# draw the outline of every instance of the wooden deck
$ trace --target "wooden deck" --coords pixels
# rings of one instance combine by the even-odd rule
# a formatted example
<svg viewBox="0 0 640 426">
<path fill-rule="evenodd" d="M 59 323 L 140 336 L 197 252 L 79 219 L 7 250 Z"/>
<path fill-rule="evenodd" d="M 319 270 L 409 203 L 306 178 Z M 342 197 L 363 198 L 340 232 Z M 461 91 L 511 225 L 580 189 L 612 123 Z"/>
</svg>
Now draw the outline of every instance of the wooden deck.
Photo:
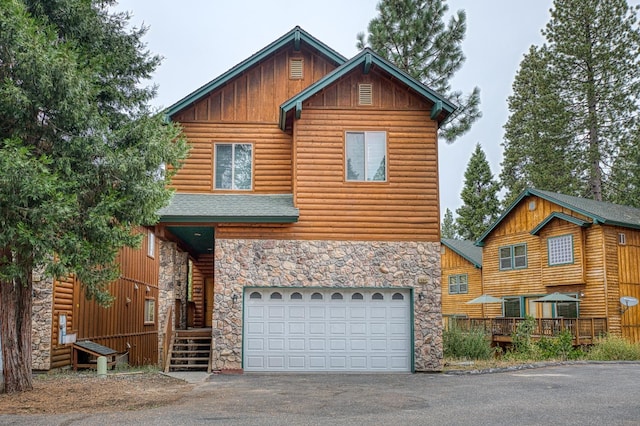
<svg viewBox="0 0 640 426">
<path fill-rule="evenodd" d="M 536 326 L 532 334 L 532 338 L 549 337 L 556 336 L 566 330 L 570 331 L 573 336 L 573 344 L 576 346 L 594 343 L 595 339 L 607 333 L 607 318 L 535 318 Z M 465 331 L 474 328 L 480 328 L 485 330 L 491 334 L 493 342 L 512 342 L 512 336 L 515 332 L 519 324 L 523 322 L 526 318 L 447 318 L 446 328 L 454 324 Z"/>
</svg>

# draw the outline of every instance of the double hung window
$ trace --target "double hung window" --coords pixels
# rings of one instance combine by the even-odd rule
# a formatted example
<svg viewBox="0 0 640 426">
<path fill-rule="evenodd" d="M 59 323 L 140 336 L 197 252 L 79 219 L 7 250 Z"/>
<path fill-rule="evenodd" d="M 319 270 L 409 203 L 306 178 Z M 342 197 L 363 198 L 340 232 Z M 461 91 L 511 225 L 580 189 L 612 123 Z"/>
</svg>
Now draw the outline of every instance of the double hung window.
<svg viewBox="0 0 640 426">
<path fill-rule="evenodd" d="M 500 247 L 499 252 L 499 266 L 500 270 L 522 269 L 527 267 L 527 249 L 526 244 L 519 244 L 510 246 Z"/>
<path fill-rule="evenodd" d="M 252 144 L 246 143 L 223 143 L 221 144 L 215 144 L 215 189 L 242 190 L 252 190 Z"/>
<path fill-rule="evenodd" d="M 449 294 L 464 294 L 468 293 L 468 278 L 467 274 L 459 274 L 457 275 L 450 275 L 448 279 L 449 283 Z"/>
<path fill-rule="evenodd" d="M 346 181 L 377 182 L 383 182 L 387 180 L 386 149 L 386 132 L 346 132 Z"/>
</svg>

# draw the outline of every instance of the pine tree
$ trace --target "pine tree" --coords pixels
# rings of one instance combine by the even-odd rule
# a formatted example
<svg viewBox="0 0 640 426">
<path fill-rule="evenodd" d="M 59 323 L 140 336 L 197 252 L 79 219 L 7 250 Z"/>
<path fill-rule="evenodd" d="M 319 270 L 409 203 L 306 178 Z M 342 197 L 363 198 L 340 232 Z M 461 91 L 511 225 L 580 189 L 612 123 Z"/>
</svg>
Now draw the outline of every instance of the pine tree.
<svg viewBox="0 0 640 426">
<path fill-rule="evenodd" d="M 583 173 L 575 173 L 576 170 L 585 170 L 580 151 L 572 136 L 570 107 L 558 94 L 559 90 L 558 83 L 551 75 L 546 50 L 532 46 L 521 63 L 513 84 L 513 93 L 508 99 L 508 107 L 511 114 L 505 126 L 503 159 L 500 179 L 502 187 L 506 189 L 503 205 L 507 206 L 528 186 L 578 196 L 582 195 L 580 179 Z"/>
<path fill-rule="evenodd" d="M 542 32 L 547 42 L 535 59 L 532 50 L 522 63 L 521 74 L 535 70 L 539 75 L 535 82 L 543 96 L 529 95 L 529 102 L 513 103 L 507 130 L 513 129 L 505 145 L 515 145 L 505 160 L 506 169 L 503 178 L 510 175 L 513 181 L 517 180 L 518 170 L 524 170 L 521 177 L 532 180 L 526 184 L 540 185 L 539 181 L 530 178 L 534 168 L 538 173 L 558 176 L 556 191 L 591 197 L 596 200 L 618 201 L 629 191 L 623 182 L 614 181 L 622 176 L 622 168 L 634 165 L 617 159 L 621 153 L 631 159 L 632 150 L 628 143 L 635 140 L 639 130 L 638 109 L 640 98 L 640 35 L 635 9 L 630 7 L 625 0 L 555 0 L 550 21 Z M 524 156 L 519 160 L 517 136 L 518 129 L 525 129 L 529 135 L 545 136 L 529 140 Z M 562 161 L 554 161 L 551 152 L 556 143 L 564 150 Z M 534 167 L 527 164 L 533 154 L 540 156 L 538 165 Z M 505 182 L 511 191 L 515 188 L 514 183 Z M 527 96 L 526 90 L 520 90 L 519 97 Z M 542 112 L 528 115 L 525 110 Z M 612 173 L 617 166 L 618 174 Z"/>
<path fill-rule="evenodd" d="M 445 212 L 441 226 L 441 238 L 454 239 L 456 238 L 455 224 L 451 210 L 448 207 Z"/>
<path fill-rule="evenodd" d="M 32 275 L 36 268 L 53 277 L 74 274 L 85 287 L 85 293 L 105 305 L 111 301 L 106 285 L 119 275 L 114 257 L 122 246 L 137 246 L 140 238 L 132 232 L 135 226 L 155 224 L 157 210 L 169 201 L 170 194 L 165 185 L 186 154 L 186 144 L 180 136 L 180 129 L 149 109 L 147 103 L 155 94 L 154 88 L 140 87 L 139 82 L 149 78 L 160 59 L 147 53 L 141 40 L 145 29 L 127 31 L 127 14 L 110 14 L 108 7 L 115 2 L 104 0 L 76 0 L 38 1 L 2 0 L 0 7 L 0 221 L 0 329 L 3 354 L 5 392 L 31 390 L 31 349 Z M 170 165 L 164 175 L 158 172 L 163 164 Z"/>
<path fill-rule="evenodd" d="M 478 143 L 474 152 L 471 157 L 464 175 L 465 181 L 461 196 L 463 205 L 456 210 L 458 217 L 456 221 L 456 232 L 462 239 L 475 240 L 499 217 L 499 204 L 498 198 L 499 184 L 495 181 L 485 154 Z"/>
<path fill-rule="evenodd" d="M 449 9 L 445 0 L 383 0 L 377 5 L 378 15 L 369 22 L 367 39 L 363 33 L 359 33 L 357 46 L 361 49 L 368 45 L 376 52 L 425 85 L 443 95 L 459 107 L 440 129 L 440 134 L 446 141 L 451 142 L 469 130 L 474 122 L 482 116 L 479 110 L 480 98 L 480 91 L 476 86 L 470 94 L 465 95 L 460 91 L 452 90 L 450 81 L 466 60 L 461 47 L 466 31 L 466 15 L 464 11 L 457 11 L 445 25 L 445 16 Z"/>
</svg>

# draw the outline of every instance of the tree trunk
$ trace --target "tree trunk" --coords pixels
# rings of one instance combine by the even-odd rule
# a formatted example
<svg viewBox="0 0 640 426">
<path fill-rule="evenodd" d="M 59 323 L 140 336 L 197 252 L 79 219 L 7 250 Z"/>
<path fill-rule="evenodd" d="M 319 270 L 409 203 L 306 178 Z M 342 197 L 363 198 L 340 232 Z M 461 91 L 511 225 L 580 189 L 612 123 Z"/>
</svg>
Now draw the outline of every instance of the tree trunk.
<svg viewBox="0 0 640 426">
<path fill-rule="evenodd" d="M 32 283 L 30 271 L 25 283 L 18 280 L 12 281 L 0 281 L 0 335 L 2 350 L 4 387 L 4 392 L 9 393 L 32 390 L 32 320 L 31 316 L 32 310 Z"/>
</svg>

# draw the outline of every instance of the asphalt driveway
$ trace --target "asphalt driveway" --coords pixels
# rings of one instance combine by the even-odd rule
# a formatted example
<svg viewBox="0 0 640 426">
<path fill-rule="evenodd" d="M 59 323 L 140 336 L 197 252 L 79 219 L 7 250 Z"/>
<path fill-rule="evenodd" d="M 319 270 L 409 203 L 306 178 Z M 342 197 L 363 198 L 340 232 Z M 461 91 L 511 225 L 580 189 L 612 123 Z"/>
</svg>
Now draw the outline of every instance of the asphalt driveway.
<svg viewBox="0 0 640 426">
<path fill-rule="evenodd" d="M 252 374 L 211 376 L 209 380 L 197 386 L 189 397 L 180 404 L 141 411 L 94 415 L 26 416 L 0 416 L 0 424 L 38 424 L 93 425 L 116 424 L 187 425 L 213 424 L 230 425 L 461 425 L 640 425 L 640 363 L 589 363 L 475 375 L 424 374 L 366 375 L 354 374 L 280 375 Z"/>
</svg>

